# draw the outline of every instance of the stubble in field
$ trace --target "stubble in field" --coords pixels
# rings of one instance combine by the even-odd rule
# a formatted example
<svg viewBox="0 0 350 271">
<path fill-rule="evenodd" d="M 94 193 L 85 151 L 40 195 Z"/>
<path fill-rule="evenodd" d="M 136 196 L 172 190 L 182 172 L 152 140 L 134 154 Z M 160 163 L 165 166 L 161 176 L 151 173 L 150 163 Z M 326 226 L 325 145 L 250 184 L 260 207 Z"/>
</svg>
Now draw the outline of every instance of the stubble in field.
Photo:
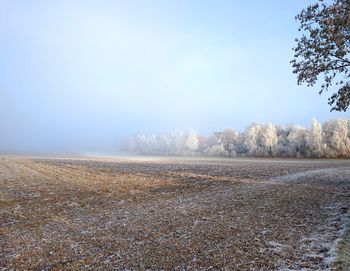
<svg viewBox="0 0 350 271">
<path fill-rule="evenodd" d="M 156 159 L 152 160 L 92 159 L 28 159 L 11 157 L 0 162 L 0 266 L 4 269 L 40 269 L 49 270 L 76 269 L 121 270 L 126 269 L 205 270 L 209 269 L 246 270 L 309 270 L 344 269 L 349 257 L 341 251 L 341 245 L 334 246 L 335 239 L 342 237 L 347 232 L 344 226 L 348 213 L 350 190 L 350 163 L 346 161 L 307 160 L 201 159 Z M 344 255 L 333 262 L 335 251 Z"/>
</svg>

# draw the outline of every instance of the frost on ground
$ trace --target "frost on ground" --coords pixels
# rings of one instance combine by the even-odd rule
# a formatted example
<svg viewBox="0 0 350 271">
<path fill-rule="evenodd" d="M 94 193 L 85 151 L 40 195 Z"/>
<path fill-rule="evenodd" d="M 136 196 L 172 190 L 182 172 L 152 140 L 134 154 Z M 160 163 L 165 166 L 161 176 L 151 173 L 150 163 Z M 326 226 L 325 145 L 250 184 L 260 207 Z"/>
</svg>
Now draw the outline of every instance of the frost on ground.
<svg viewBox="0 0 350 271">
<path fill-rule="evenodd" d="M 304 254 L 296 263 L 293 270 L 350 270 L 350 258 L 349 250 L 350 246 L 349 231 L 349 206 L 336 201 L 331 205 L 322 205 L 322 211 L 328 214 L 328 218 L 324 224 L 317 227 L 316 231 L 309 236 L 302 238 L 300 249 Z M 306 178 L 308 184 L 315 183 L 321 185 L 335 179 L 338 184 L 346 184 L 349 180 L 350 172 L 350 168 L 338 169 L 340 168 L 326 168 L 311 170 L 274 178 L 274 181 L 284 181 L 298 183 L 304 183 Z M 349 199 L 350 194 L 346 190 L 335 193 L 334 197 L 338 199 L 343 198 Z M 302 227 L 305 225 L 299 225 Z"/>
<path fill-rule="evenodd" d="M 339 232 L 338 238 L 335 242 L 334 247 L 333 245 L 332 251 L 333 256 L 330 263 L 334 270 L 350 270 L 350 222 L 349 217 L 345 217 L 347 218 L 343 219 L 343 223 L 340 231 Z"/>
<path fill-rule="evenodd" d="M 157 159 L 147 160 L 88 158 L 54 159 L 29 159 L 10 157 L 0 161 L 0 270 L 22 269 L 47 270 L 77 269 L 88 270 L 159 270 L 348 270 L 350 249 L 348 224 L 350 187 L 350 161 L 337 160 L 229 159 Z"/>
</svg>

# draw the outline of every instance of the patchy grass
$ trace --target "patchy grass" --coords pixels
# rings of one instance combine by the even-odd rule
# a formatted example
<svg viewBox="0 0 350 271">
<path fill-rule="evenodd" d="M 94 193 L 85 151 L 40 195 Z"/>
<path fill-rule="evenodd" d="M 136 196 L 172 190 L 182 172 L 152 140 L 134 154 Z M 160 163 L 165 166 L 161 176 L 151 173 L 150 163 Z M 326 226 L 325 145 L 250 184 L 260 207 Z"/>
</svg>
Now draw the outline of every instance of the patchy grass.
<svg viewBox="0 0 350 271">
<path fill-rule="evenodd" d="M 350 222 L 348 218 L 347 220 L 340 232 L 341 232 L 340 237 L 336 240 L 335 245 L 334 253 L 334 257 L 331 263 L 332 268 L 335 270 L 350 270 Z"/>
</svg>

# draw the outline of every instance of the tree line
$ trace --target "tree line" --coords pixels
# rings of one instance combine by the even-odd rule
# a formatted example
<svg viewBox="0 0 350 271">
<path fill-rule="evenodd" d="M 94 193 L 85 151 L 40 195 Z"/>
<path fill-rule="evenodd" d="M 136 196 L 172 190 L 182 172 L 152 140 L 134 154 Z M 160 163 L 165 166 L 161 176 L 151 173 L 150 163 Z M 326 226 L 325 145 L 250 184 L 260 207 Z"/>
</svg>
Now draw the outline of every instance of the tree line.
<svg viewBox="0 0 350 271">
<path fill-rule="evenodd" d="M 140 134 L 124 139 L 121 145 L 122 150 L 134 153 L 149 155 L 192 156 L 227 157 L 245 156 L 258 157 L 286 157 L 309 158 L 325 158 L 350 157 L 350 120 L 340 119 L 335 119 L 324 122 L 322 125 L 316 119 L 312 119 L 309 129 L 296 125 L 281 126 L 270 123 L 266 124 L 256 123 L 252 124 L 240 133 L 228 128 L 220 132 L 216 132 L 207 137 L 201 136 L 194 131 L 181 131 L 172 133 L 152 134 L 150 135 Z"/>
</svg>

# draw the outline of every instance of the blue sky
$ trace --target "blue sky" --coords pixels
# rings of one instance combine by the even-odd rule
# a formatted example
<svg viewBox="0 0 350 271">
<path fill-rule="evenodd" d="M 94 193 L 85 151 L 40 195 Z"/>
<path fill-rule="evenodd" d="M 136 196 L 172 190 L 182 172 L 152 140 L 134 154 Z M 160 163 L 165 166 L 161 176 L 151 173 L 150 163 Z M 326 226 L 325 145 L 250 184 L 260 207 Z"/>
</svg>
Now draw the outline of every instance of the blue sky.
<svg viewBox="0 0 350 271">
<path fill-rule="evenodd" d="M 27 152 L 51 151 L 56 152 L 92 150 L 114 148 L 119 137 L 137 133 L 167 132 L 182 129 L 194 129 L 204 135 L 230 127 L 240 131 L 253 122 L 272 122 L 276 124 L 287 124 L 294 123 L 306 126 L 314 116 L 321 122 L 331 118 L 348 118 L 348 113 L 331 113 L 326 99 L 331 93 L 318 96 L 318 89 L 298 86 L 290 64 L 295 37 L 299 35 L 294 17 L 303 8 L 315 1 L 160 1 L 30 1 L 0 0 L 0 151 Z"/>
</svg>

